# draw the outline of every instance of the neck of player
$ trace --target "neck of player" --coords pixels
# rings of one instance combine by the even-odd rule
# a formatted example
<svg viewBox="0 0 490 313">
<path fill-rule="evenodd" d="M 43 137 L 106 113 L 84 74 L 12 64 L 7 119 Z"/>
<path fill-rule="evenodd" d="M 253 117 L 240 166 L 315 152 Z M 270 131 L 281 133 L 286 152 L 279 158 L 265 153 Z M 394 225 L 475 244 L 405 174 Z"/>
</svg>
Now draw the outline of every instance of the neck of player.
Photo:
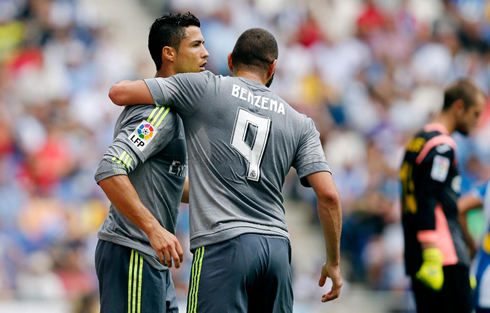
<svg viewBox="0 0 490 313">
<path fill-rule="evenodd" d="M 233 76 L 238 77 L 240 77 L 248 79 L 262 84 L 265 85 L 268 80 L 268 77 L 265 77 L 265 75 L 253 72 L 241 70 L 238 70 L 234 72 Z"/>
<path fill-rule="evenodd" d="M 174 68 L 166 67 L 163 64 L 160 69 L 160 70 L 157 71 L 155 75 L 155 79 L 157 77 L 161 77 L 166 78 L 176 74 L 178 73 L 172 69 Z"/>
<path fill-rule="evenodd" d="M 439 113 L 433 121 L 433 123 L 436 123 L 441 124 L 445 127 L 449 134 L 451 134 L 455 131 L 456 127 L 456 122 L 455 117 L 451 115 L 449 111 L 447 112 L 443 112 Z"/>
</svg>

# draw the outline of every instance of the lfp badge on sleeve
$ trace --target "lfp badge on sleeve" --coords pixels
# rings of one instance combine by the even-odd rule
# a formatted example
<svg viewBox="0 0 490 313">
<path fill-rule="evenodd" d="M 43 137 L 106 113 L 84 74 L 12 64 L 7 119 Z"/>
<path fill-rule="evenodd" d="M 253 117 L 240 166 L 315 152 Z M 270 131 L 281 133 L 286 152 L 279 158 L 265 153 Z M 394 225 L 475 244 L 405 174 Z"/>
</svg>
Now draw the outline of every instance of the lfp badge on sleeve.
<svg viewBox="0 0 490 313">
<path fill-rule="evenodd" d="M 156 135 L 157 131 L 155 127 L 152 124 L 145 120 L 143 120 L 128 138 L 140 151 L 143 151 L 148 145 L 154 137 Z"/>
</svg>

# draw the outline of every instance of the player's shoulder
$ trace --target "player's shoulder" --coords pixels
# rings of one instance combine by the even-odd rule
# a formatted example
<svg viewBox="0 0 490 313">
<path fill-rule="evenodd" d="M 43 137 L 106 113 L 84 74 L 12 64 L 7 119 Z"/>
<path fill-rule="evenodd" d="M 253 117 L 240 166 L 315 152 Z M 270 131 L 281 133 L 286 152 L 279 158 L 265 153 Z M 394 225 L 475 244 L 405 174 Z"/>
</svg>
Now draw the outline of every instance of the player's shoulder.
<svg viewBox="0 0 490 313">
<path fill-rule="evenodd" d="M 136 123 L 146 122 L 158 128 L 158 127 L 165 119 L 165 123 L 176 123 L 178 116 L 176 112 L 168 107 L 161 107 L 154 105 L 134 105 L 130 106 L 126 106 L 120 116 L 117 122 L 120 127 L 130 126 Z"/>
<path fill-rule="evenodd" d="M 178 79 L 182 79 L 183 78 L 191 80 L 203 80 L 218 79 L 222 75 L 217 75 L 207 70 L 206 71 L 198 72 L 179 73 L 172 76 L 169 76 Z"/>
<path fill-rule="evenodd" d="M 443 126 L 439 124 L 428 124 L 410 141 L 407 147 L 407 151 L 412 151 L 418 153 L 416 161 L 417 163 L 428 162 L 432 162 L 436 158 L 441 161 L 441 157 L 446 158 L 452 161 L 453 165 L 456 165 L 455 155 L 456 155 L 457 146 L 454 140 L 447 132 Z"/>
</svg>

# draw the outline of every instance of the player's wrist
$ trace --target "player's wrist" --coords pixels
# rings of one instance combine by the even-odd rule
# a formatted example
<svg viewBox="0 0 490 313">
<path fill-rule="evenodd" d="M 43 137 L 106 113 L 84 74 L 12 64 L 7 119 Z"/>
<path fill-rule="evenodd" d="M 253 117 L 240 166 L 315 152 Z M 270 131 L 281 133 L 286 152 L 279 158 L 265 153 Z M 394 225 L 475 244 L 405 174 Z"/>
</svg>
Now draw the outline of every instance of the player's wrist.
<svg viewBox="0 0 490 313">
<path fill-rule="evenodd" d="M 145 222 L 142 227 L 141 227 L 144 232 L 149 236 L 161 225 L 155 220 L 150 220 L 146 222 Z"/>
<path fill-rule="evenodd" d="M 328 267 L 339 267 L 340 261 L 338 260 L 328 260 L 327 258 L 326 265 Z"/>
<path fill-rule="evenodd" d="M 441 252 L 438 248 L 428 248 L 424 250 L 423 249 L 422 255 L 424 262 L 429 262 L 435 264 L 441 265 L 442 267 L 443 257 L 443 256 Z"/>
</svg>

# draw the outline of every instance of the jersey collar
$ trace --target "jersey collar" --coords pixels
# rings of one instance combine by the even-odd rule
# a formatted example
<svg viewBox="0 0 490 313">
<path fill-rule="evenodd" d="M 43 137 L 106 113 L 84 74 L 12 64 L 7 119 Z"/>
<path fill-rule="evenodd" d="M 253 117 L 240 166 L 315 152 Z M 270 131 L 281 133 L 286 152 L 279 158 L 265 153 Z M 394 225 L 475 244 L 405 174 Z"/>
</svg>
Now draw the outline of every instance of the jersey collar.
<svg viewBox="0 0 490 313">
<path fill-rule="evenodd" d="M 425 125 L 423 129 L 427 132 L 431 132 L 436 131 L 440 132 L 445 135 L 449 135 L 449 133 L 444 125 L 437 123 L 432 123 Z"/>
</svg>

